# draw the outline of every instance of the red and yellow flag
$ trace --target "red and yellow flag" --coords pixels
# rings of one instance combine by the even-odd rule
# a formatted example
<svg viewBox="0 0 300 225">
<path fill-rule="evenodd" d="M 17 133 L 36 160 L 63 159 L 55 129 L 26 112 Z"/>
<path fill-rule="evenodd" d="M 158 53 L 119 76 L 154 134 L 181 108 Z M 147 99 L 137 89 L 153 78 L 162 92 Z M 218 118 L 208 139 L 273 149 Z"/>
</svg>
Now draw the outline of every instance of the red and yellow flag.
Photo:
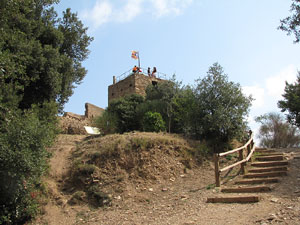
<svg viewBox="0 0 300 225">
<path fill-rule="evenodd" d="M 132 58 L 137 60 L 139 56 L 138 57 L 139 52 L 137 51 L 132 51 L 131 58 L 132 56 Z"/>
</svg>

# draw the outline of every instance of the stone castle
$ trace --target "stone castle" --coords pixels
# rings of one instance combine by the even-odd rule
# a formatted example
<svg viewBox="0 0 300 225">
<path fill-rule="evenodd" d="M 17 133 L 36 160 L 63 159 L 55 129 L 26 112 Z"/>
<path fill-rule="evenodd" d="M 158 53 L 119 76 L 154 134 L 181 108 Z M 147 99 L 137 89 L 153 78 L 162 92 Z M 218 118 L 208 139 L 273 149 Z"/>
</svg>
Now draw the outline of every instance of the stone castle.
<svg viewBox="0 0 300 225">
<path fill-rule="evenodd" d="M 125 76 L 118 77 L 118 81 L 114 75 L 113 80 L 113 84 L 108 87 L 108 104 L 112 100 L 131 94 L 139 94 L 145 97 L 146 93 L 146 87 L 150 84 L 155 85 L 159 82 L 166 81 L 164 79 L 153 77 L 148 76 L 142 73 L 130 73 L 126 74 L 122 74 Z M 60 128 L 62 133 L 69 134 L 87 134 L 83 126 L 93 126 L 93 119 L 97 117 L 102 115 L 105 110 L 104 109 L 89 103 L 85 103 L 85 115 L 80 115 L 70 112 L 66 112 L 60 119 Z"/>
<path fill-rule="evenodd" d="M 142 73 L 133 73 L 123 79 L 117 82 L 115 75 L 113 78 L 113 84 L 108 87 L 108 104 L 111 100 L 116 99 L 122 97 L 129 94 L 138 94 L 144 96 L 145 96 L 145 92 L 146 88 L 149 84 L 153 84 L 154 85 L 164 80 L 160 78 L 152 77 L 145 75 Z"/>
</svg>

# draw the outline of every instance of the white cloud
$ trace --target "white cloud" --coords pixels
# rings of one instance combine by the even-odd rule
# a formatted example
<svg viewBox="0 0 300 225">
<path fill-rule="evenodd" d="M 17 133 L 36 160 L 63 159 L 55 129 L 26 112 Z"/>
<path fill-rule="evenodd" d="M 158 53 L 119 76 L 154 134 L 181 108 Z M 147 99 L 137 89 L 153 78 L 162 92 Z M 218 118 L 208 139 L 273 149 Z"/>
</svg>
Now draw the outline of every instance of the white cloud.
<svg viewBox="0 0 300 225">
<path fill-rule="evenodd" d="M 142 11 L 142 6 L 143 0 L 128 0 L 127 4 L 124 7 L 117 11 L 115 16 L 117 22 L 129 22 L 139 15 Z"/>
<path fill-rule="evenodd" d="M 178 15 L 182 13 L 184 9 L 188 7 L 193 1 L 194 0 L 151 0 L 152 3 L 155 10 L 154 12 L 155 16 L 159 17 L 171 14 L 176 15 Z"/>
<path fill-rule="evenodd" d="M 142 12 L 146 15 L 151 14 L 158 18 L 164 16 L 171 15 L 176 16 L 182 13 L 184 9 L 191 5 L 194 0 L 122 0 L 126 3 L 120 7 L 116 7 L 117 3 L 113 4 L 111 0 L 97 0 L 93 8 L 91 9 L 85 9 L 81 14 L 83 19 L 90 23 L 93 29 L 95 29 L 106 23 L 111 22 L 122 23 L 131 21 L 141 14 Z"/>
<path fill-rule="evenodd" d="M 265 93 L 264 89 L 256 85 L 254 86 L 248 86 L 242 87 L 242 90 L 245 95 L 249 96 L 251 95 L 254 100 L 252 102 L 252 107 L 255 108 L 259 108 L 263 106 L 264 105 L 264 101 Z"/>
<path fill-rule="evenodd" d="M 292 65 L 290 65 L 277 74 L 273 76 L 266 79 L 266 87 L 268 95 L 277 99 L 281 99 L 284 92 L 285 85 L 285 81 L 287 81 L 290 83 L 295 81 L 296 79 L 297 74 L 297 70 L 296 66 Z"/>
<path fill-rule="evenodd" d="M 113 8 L 111 4 L 106 0 L 102 1 L 97 1 L 95 5 L 92 10 L 84 10 L 82 14 L 83 19 L 85 19 L 90 22 L 92 22 L 94 28 L 97 28 L 102 25 L 110 21 L 111 19 Z"/>
</svg>

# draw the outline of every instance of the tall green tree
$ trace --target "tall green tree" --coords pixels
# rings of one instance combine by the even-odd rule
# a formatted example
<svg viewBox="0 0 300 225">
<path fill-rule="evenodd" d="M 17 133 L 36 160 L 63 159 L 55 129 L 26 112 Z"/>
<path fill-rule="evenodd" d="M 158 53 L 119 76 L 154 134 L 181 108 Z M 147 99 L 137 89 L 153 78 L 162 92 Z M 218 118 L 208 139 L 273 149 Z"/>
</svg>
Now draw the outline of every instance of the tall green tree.
<svg viewBox="0 0 300 225">
<path fill-rule="evenodd" d="M 300 127 L 300 74 L 298 71 L 297 80 L 295 83 L 291 83 L 286 82 L 286 84 L 283 96 L 284 99 L 279 101 L 278 104 L 279 109 L 280 107 L 282 112 L 286 112 L 288 114 L 286 114 L 288 122 L 299 127 Z"/>
<path fill-rule="evenodd" d="M 46 149 L 54 139 L 56 132 L 56 117 L 58 110 L 62 111 L 64 106 L 76 85 L 80 83 L 86 74 L 86 70 L 81 65 L 82 61 L 86 59 L 89 53 L 88 46 L 93 39 L 86 34 L 87 29 L 70 9 L 65 10 L 62 19 L 58 17 L 52 5 L 59 2 L 58 0 L 0 0 L 0 7 L 0 132 L 0 224 L 24 224 L 36 214 L 38 202 L 36 198 L 41 183 L 40 178 L 45 172 L 47 165 L 46 160 L 48 156 Z"/>
<path fill-rule="evenodd" d="M 179 93 L 181 89 L 180 87 L 182 83 L 176 82 L 175 76 L 173 76 L 171 80 L 160 82 L 156 85 L 149 85 L 146 89 L 146 100 L 145 104 L 149 107 L 147 111 L 155 111 L 160 113 L 163 117 L 167 124 L 169 134 L 171 131 L 173 132 L 177 130 L 176 127 L 174 115 L 175 114 L 174 103 L 176 97 Z"/>
<path fill-rule="evenodd" d="M 192 120 L 195 125 L 194 130 L 194 135 L 198 138 L 205 139 L 211 142 L 215 152 L 224 151 L 224 146 L 233 139 L 243 135 L 247 126 L 246 120 L 251 104 L 251 98 L 243 95 L 240 84 L 228 81 L 228 77 L 224 72 L 222 67 L 218 63 L 214 63 L 209 69 L 206 77 L 197 80 L 197 85 L 194 90 L 195 100 L 196 101 L 193 113 Z"/>
<path fill-rule="evenodd" d="M 80 83 L 86 74 L 86 70 L 82 67 L 81 62 L 86 59 L 89 53 L 88 46 L 93 39 L 86 34 L 87 29 L 83 25 L 76 15 L 68 8 L 63 14 L 63 18 L 59 18 L 51 5 L 60 1 L 54 0 L 2 0 L 0 3 L 0 28 L 1 32 L 0 39 L 0 82 L 2 90 L 2 101 L 9 102 L 12 98 L 14 103 L 18 108 L 25 109 L 29 109 L 32 104 L 41 104 L 45 101 L 56 101 L 59 105 L 61 111 L 64 105 L 72 94 L 75 85 Z"/>
<path fill-rule="evenodd" d="M 294 42 L 299 44 L 300 38 L 300 0 L 292 0 L 292 2 L 290 10 L 292 14 L 284 19 L 283 18 L 280 22 L 279 30 L 280 29 L 284 31 L 287 32 L 288 35 L 294 34 L 295 38 Z"/>
<path fill-rule="evenodd" d="M 258 136 L 260 140 L 260 144 L 262 147 L 277 148 L 281 147 L 285 148 L 290 147 L 299 147 L 300 143 L 300 134 L 298 128 L 286 122 L 281 114 L 277 113 L 268 113 L 263 115 L 256 118 L 255 121 L 261 123 Z"/>
<path fill-rule="evenodd" d="M 193 119 L 195 115 L 196 103 L 196 99 L 195 97 L 193 88 L 189 85 L 181 87 L 178 93 L 173 100 L 173 105 L 174 113 L 173 117 L 175 126 L 175 131 L 178 133 L 183 133 L 187 135 L 194 136 L 192 135 L 196 132 L 195 131 L 196 124 L 195 124 Z"/>
</svg>

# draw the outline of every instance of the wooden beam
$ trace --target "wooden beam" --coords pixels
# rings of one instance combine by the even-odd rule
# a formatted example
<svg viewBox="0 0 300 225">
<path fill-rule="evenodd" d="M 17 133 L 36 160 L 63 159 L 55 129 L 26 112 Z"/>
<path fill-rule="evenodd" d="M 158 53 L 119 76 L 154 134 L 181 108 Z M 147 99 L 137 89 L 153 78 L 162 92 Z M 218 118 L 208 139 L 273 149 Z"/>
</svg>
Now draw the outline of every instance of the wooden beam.
<svg viewBox="0 0 300 225">
<path fill-rule="evenodd" d="M 287 172 L 285 171 L 274 171 L 276 172 L 271 172 L 255 173 L 250 174 L 252 173 L 250 173 L 243 176 L 243 178 L 257 178 L 268 177 L 272 177 L 287 176 Z"/>
<path fill-rule="evenodd" d="M 279 181 L 279 179 L 277 178 L 264 178 L 260 179 L 251 179 L 245 180 L 247 179 L 236 181 L 235 184 L 255 184 L 270 183 L 278 183 Z"/>
<path fill-rule="evenodd" d="M 287 167 L 285 166 L 277 166 L 279 167 L 274 167 L 258 168 L 253 168 L 248 170 L 249 173 L 260 173 L 265 172 L 280 171 L 287 171 Z"/>
<path fill-rule="evenodd" d="M 261 161 L 275 161 L 282 160 L 285 158 L 281 155 L 273 155 L 271 156 L 260 156 L 256 157 L 256 160 Z"/>
<path fill-rule="evenodd" d="M 219 197 L 209 198 L 207 199 L 207 203 L 252 203 L 259 202 L 259 197 L 257 196 L 237 196 L 235 197 Z"/>
<path fill-rule="evenodd" d="M 286 161 L 270 161 L 268 162 L 257 162 L 251 163 L 251 166 L 256 167 L 270 167 L 279 166 L 283 166 L 288 165 L 288 162 Z"/>
</svg>

